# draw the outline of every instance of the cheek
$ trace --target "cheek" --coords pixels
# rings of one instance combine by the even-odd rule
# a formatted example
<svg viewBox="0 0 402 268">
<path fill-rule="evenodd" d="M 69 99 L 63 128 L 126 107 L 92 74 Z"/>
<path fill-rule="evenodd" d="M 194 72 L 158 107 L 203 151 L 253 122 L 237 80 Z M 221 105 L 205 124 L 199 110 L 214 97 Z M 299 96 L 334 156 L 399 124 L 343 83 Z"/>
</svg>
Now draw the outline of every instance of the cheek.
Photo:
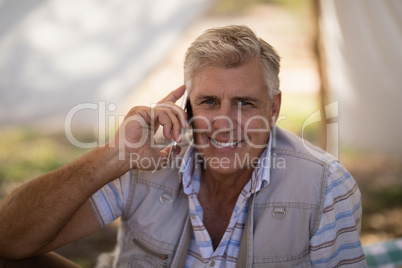
<svg viewBox="0 0 402 268">
<path fill-rule="evenodd" d="M 210 131 L 211 129 L 211 124 L 209 120 L 205 117 L 201 116 L 194 116 L 193 118 L 192 125 L 194 129 L 201 131 Z"/>
<path fill-rule="evenodd" d="M 193 133 L 193 137 L 196 143 L 200 143 L 202 139 L 202 135 L 206 133 L 210 133 L 212 131 L 211 128 L 211 124 L 209 120 L 204 116 L 194 116 L 193 118 L 192 125 Z"/>
<path fill-rule="evenodd" d="M 266 117 L 262 116 L 255 116 L 247 118 L 243 121 L 242 128 L 245 133 L 250 137 L 254 137 L 258 136 L 265 137 L 269 136 L 270 130 L 270 123 L 268 119 Z"/>
<path fill-rule="evenodd" d="M 193 109 L 193 117 L 191 121 L 193 128 L 197 129 L 201 131 L 211 131 L 212 123 L 211 123 L 214 116 L 211 114 L 203 112 L 201 113 L 200 114 L 199 109 L 195 109 L 194 111 Z"/>
</svg>

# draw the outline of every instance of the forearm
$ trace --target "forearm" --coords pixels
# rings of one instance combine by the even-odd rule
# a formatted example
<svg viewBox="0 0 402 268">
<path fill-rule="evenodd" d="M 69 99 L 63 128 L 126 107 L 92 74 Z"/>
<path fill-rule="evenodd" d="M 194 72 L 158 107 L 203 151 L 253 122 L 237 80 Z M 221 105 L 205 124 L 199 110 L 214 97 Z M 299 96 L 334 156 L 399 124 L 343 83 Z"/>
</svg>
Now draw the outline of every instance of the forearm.
<svg viewBox="0 0 402 268">
<path fill-rule="evenodd" d="M 65 225 L 83 203 L 98 189 L 124 172 L 124 169 L 120 169 L 112 150 L 107 148 L 98 148 L 73 162 L 61 168 L 30 181 L 14 191 L 0 203 L 0 256 L 11 258 L 27 257 L 34 254 L 52 240 Z"/>
<path fill-rule="evenodd" d="M 80 266 L 61 256 L 53 252 L 52 252 L 32 258 L 26 259 L 25 260 L 11 261 L 0 258 L 0 267 L 13 268 L 36 267 L 59 268 L 61 267 L 66 268 L 79 268 Z"/>
</svg>

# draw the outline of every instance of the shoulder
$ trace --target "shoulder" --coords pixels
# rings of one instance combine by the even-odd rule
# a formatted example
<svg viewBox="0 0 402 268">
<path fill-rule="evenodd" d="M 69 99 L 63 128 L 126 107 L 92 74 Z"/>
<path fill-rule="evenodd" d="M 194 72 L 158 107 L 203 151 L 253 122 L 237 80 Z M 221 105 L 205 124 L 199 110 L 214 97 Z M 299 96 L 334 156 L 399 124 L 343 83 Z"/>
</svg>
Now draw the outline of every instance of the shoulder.
<svg viewBox="0 0 402 268">
<path fill-rule="evenodd" d="M 293 164 L 296 163 L 307 166 L 298 166 L 301 167 L 309 167 L 320 166 L 325 169 L 327 175 L 325 178 L 328 184 L 339 183 L 342 181 L 354 180 L 344 166 L 340 163 L 338 159 L 327 152 L 305 140 L 293 133 L 280 128 L 275 128 L 272 143 L 272 153 L 274 156 L 287 156 L 287 160 Z M 295 158 L 292 162 L 289 158 Z"/>
<path fill-rule="evenodd" d="M 348 172 L 341 166 L 336 158 L 321 149 L 302 139 L 296 135 L 286 130 L 276 127 L 272 136 L 272 143 L 270 173 L 270 183 L 271 187 L 278 191 L 282 189 L 283 194 L 296 202 L 304 202 L 309 199 L 309 203 L 315 204 L 322 208 L 323 198 L 326 194 L 326 189 L 331 182 L 339 174 Z"/>
<path fill-rule="evenodd" d="M 312 161 L 317 163 L 321 165 L 329 164 L 337 160 L 335 157 L 318 147 L 312 144 L 308 141 L 287 130 L 277 127 L 273 128 L 272 140 L 272 153 L 274 154 L 287 155 L 297 157 L 303 159 L 307 161 Z"/>
</svg>

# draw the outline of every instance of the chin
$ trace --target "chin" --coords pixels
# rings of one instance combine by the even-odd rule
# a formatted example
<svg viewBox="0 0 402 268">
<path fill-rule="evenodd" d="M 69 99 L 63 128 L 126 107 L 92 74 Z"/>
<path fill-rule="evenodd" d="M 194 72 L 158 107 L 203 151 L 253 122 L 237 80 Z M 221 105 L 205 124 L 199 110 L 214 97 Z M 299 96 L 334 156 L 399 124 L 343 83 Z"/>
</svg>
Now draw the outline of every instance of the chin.
<svg viewBox="0 0 402 268">
<path fill-rule="evenodd" d="M 203 169 L 207 168 L 211 171 L 215 172 L 218 174 L 230 174 L 254 169 L 259 158 L 264 149 L 260 149 L 252 148 L 246 141 L 226 142 L 227 143 L 217 142 L 209 138 L 195 139 L 195 143 L 198 153 L 203 160 Z"/>
<path fill-rule="evenodd" d="M 206 168 L 215 173 L 220 174 L 226 174 L 226 175 L 240 172 L 254 169 L 257 158 L 256 157 L 252 158 L 249 153 L 244 153 L 233 151 L 223 151 L 219 152 L 201 152 L 199 153 L 203 161 L 204 168 Z"/>
</svg>

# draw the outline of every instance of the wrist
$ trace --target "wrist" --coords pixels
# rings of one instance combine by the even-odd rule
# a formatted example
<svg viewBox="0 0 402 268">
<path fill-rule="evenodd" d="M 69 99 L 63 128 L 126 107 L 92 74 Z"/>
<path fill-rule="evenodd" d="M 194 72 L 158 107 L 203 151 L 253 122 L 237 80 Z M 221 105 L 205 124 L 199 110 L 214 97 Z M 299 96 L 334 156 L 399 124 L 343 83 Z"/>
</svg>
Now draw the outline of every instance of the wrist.
<svg viewBox="0 0 402 268">
<path fill-rule="evenodd" d="M 111 146 L 107 144 L 102 147 L 99 147 L 93 151 L 96 159 L 98 159 L 98 169 L 96 173 L 98 178 L 99 177 L 108 182 L 113 180 L 119 177 L 130 169 L 129 164 L 129 160 L 125 154 L 125 150 L 119 150 L 118 146 Z"/>
</svg>

